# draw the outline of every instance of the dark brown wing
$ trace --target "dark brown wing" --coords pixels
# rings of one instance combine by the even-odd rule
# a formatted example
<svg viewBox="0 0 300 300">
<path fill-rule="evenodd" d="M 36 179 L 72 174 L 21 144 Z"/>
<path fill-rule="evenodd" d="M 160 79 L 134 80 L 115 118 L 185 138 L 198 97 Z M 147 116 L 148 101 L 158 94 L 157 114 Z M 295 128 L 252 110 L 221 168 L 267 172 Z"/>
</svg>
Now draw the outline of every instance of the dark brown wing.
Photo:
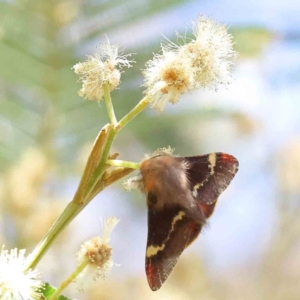
<svg viewBox="0 0 300 300">
<path fill-rule="evenodd" d="M 196 206 L 191 209 L 195 210 L 192 215 L 198 215 L 198 217 L 192 219 L 190 212 L 186 212 L 179 206 L 175 207 L 165 207 L 165 209 L 158 211 L 148 210 L 148 236 L 146 254 L 146 273 L 149 285 L 153 291 L 158 290 L 165 281 L 178 261 L 179 257 L 183 251 L 199 234 L 203 225 L 201 224 L 203 217 Z"/>
<path fill-rule="evenodd" d="M 236 158 L 229 154 L 218 152 L 220 153 L 213 153 L 199 156 L 180 158 L 175 159 L 186 161 L 188 165 L 187 174 L 190 184 L 190 189 L 194 198 L 199 204 L 207 219 L 212 213 L 217 200 L 220 195 L 228 186 L 237 172 L 239 164 Z"/>
<path fill-rule="evenodd" d="M 199 234 L 206 220 L 213 212 L 217 200 L 219 196 L 228 186 L 238 170 L 238 162 L 233 156 L 223 153 L 214 153 L 200 156 L 180 158 L 173 158 L 187 165 L 186 174 L 188 176 L 190 193 L 181 192 L 177 190 L 178 195 L 174 195 L 174 198 L 184 196 L 184 203 L 178 204 L 181 201 L 174 201 L 174 205 L 165 199 L 160 199 L 148 188 L 147 202 L 148 206 L 148 235 L 146 255 L 146 272 L 150 288 L 155 291 L 160 288 L 169 275 L 176 264 L 182 252 Z M 155 203 L 169 203 L 159 209 L 155 209 Z M 195 203 L 188 206 L 183 204 L 187 203 Z"/>
</svg>

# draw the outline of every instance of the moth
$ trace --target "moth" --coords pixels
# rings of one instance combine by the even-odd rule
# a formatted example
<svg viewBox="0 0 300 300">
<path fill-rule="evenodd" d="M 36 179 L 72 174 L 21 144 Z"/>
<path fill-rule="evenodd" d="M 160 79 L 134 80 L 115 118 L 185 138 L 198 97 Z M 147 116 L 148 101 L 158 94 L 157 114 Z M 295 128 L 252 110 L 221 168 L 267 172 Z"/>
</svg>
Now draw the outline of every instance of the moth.
<svg viewBox="0 0 300 300">
<path fill-rule="evenodd" d="M 150 288 L 154 291 L 158 290 L 167 279 L 177 262 L 184 249 L 188 247 L 197 237 L 213 212 L 219 196 L 228 186 L 237 172 L 239 163 L 236 158 L 229 154 L 219 152 L 204 155 L 189 157 L 174 157 L 168 154 L 158 155 L 145 160 L 141 163 L 140 170 L 141 173 L 139 187 L 141 191 L 145 193 L 147 201 L 148 213 L 148 236 L 147 240 L 145 264 L 146 274 Z"/>
</svg>

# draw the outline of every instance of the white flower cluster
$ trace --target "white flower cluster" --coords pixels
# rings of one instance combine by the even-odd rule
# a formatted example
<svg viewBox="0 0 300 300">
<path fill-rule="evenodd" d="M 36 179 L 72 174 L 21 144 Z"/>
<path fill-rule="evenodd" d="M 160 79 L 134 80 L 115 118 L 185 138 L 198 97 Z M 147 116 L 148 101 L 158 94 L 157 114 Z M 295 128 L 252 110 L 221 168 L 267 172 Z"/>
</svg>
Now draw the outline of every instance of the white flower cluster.
<svg viewBox="0 0 300 300">
<path fill-rule="evenodd" d="M 214 23 L 212 20 L 199 16 L 197 23 L 193 23 L 193 34 L 195 38 L 186 43 L 187 38 L 178 34 L 176 35 L 184 41 L 184 45 L 177 45 L 173 43 L 168 43 L 162 44 L 161 54 L 156 54 L 153 59 L 147 63 L 146 68 L 143 72 L 145 78 L 144 85 L 147 88 L 145 92 L 149 97 L 150 105 L 159 112 L 163 110 L 167 102 L 175 103 L 178 102 L 181 95 L 194 89 L 202 88 L 212 88 L 217 89 L 218 84 L 229 84 L 231 80 L 231 69 L 237 54 L 233 49 L 232 36 L 228 34 L 225 26 Z"/>
<path fill-rule="evenodd" d="M 24 272 L 25 262 L 26 262 L 25 255 L 25 250 L 19 250 L 15 248 L 9 251 L 4 249 L 3 247 L 0 254 L 0 298 L 3 300 L 25 300 L 40 299 L 41 295 L 41 290 L 43 286 L 42 282 L 39 279 L 39 272 L 31 270 Z"/>
<path fill-rule="evenodd" d="M 131 63 L 134 62 L 127 59 L 127 57 L 131 54 L 125 55 L 119 50 L 117 45 L 112 45 L 109 43 L 106 44 L 100 45 L 99 49 L 99 53 L 97 53 L 93 56 L 88 56 L 87 61 L 82 63 L 78 63 L 73 66 L 74 72 L 80 76 L 79 81 L 83 82 L 82 83 L 82 87 L 79 93 L 80 96 L 88 100 L 101 101 L 103 97 L 104 93 L 103 86 L 108 86 L 110 91 L 114 90 L 120 83 L 121 73 L 120 69 L 123 67 L 131 67 Z"/>
</svg>

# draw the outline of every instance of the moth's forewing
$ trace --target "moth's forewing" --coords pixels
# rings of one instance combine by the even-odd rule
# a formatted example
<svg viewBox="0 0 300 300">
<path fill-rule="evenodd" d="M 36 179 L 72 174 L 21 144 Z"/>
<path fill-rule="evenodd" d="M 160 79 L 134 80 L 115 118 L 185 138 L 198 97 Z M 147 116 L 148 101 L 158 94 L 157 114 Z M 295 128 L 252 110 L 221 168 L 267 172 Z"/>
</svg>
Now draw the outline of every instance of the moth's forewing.
<svg viewBox="0 0 300 300">
<path fill-rule="evenodd" d="M 158 290 L 167 278 L 176 264 L 182 252 L 190 243 L 196 239 L 205 223 L 206 219 L 212 214 L 217 200 L 219 196 L 228 186 L 238 170 L 238 162 L 233 156 L 223 153 L 213 153 L 200 156 L 180 158 L 173 158 L 174 162 L 167 156 L 164 162 L 164 157 L 157 158 L 161 163 L 157 165 L 152 161 L 144 164 L 144 182 L 148 182 L 146 188 L 148 211 L 148 235 L 146 255 L 146 272 L 149 285 L 152 290 Z M 172 192 L 164 193 L 162 189 L 165 185 L 169 189 L 174 183 L 174 178 L 181 178 L 187 175 L 189 184 L 187 186 L 178 184 Z M 156 177 L 148 177 L 147 173 L 154 174 L 150 171 L 150 166 L 155 166 Z M 162 163 L 165 168 L 157 169 Z M 183 168 L 178 166 L 187 166 Z M 160 187 L 156 190 L 154 187 Z"/>
<path fill-rule="evenodd" d="M 237 172 L 239 164 L 236 158 L 228 154 L 218 152 L 220 153 L 213 153 L 205 155 L 181 158 L 176 158 L 185 161 L 188 165 L 187 174 L 190 184 L 190 189 L 193 197 L 211 214 L 213 209 L 205 207 L 205 205 L 210 205 L 216 202 L 221 193 L 227 188 Z"/>
<path fill-rule="evenodd" d="M 218 198 L 214 203 L 210 204 L 205 204 L 199 203 L 197 204 L 199 208 L 203 213 L 204 214 L 206 219 L 207 219 L 213 214 Z"/>
<path fill-rule="evenodd" d="M 194 221 L 191 217 L 190 213 L 184 211 L 181 207 L 177 206 L 159 211 L 153 211 L 149 209 L 148 214 L 148 236 L 146 254 L 146 273 L 149 285 L 152 290 L 158 290 L 165 281 L 178 261 L 179 257 L 183 251 L 200 233 L 202 226 L 199 216 Z M 197 210 L 194 214 L 200 214 L 196 206 L 192 209 Z"/>
</svg>

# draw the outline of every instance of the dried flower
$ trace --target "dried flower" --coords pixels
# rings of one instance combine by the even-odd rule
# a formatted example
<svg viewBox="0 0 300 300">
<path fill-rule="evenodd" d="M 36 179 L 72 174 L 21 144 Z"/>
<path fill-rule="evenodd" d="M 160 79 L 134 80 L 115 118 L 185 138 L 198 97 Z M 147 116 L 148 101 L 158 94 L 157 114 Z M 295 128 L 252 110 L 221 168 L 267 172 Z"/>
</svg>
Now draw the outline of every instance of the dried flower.
<svg viewBox="0 0 300 300">
<path fill-rule="evenodd" d="M 79 90 L 79 95 L 84 98 L 90 100 L 94 100 L 99 102 L 103 98 L 104 92 L 103 87 L 108 86 L 111 92 L 119 85 L 121 76 L 121 71 L 122 67 L 131 67 L 131 63 L 134 62 L 126 58 L 132 54 L 124 55 L 122 51 L 119 51 L 118 45 L 112 45 L 108 42 L 109 43 L 100 45 L 99 49 L 99 53 L 97 53 L 93 56 L 88 56 L 87 61 L 82 63 L 78 63 L 73 66 L 74 72 L 80 76 L 80 80 L 82 83 L 82 87 L 80 91 Z"/>
<path fill-rule="evenodd" d="M 9 251 L 4 249 L 3 247 L 0 254 L 0 291 L 1 299 L 6 300 L 25 300 L 40 299 L 41 295 L 41 290 L 43 286 L 42 282 L 38 279 L 40 274 L 36 271 L 30 270 L 24 273 L 23 269 L 25 265 L 25 254 L 26 250 L 19 250 L 15 248 Z"/>
<path fill-rule="evenodd" d="M 187 43 L 187 38 L 177 34 L 178 38 L 184 41 L 184 45 L 177 45 L 173 43 L 166 43 L 161 45 L 161 54 L 156 54 L 153 59 L 147 63 L 146 68 L 143 72 L 145 78 L 144 85 L 147 88 L 145 92 L 149 97 L 151 106 L 160 113 L 168 102 L 174 103 L 178 102 L 181 95 L 194 89 L 203 88 L 216 88 L 220 84 L 229 84 L 231 80 L 231 75 L 230 73 L 236 54 L 232 47 L 232 36 L 227 33 L 225 26 L 215 24 L 212 20 L 199 16 L 197 23 L 193 23 L 193 33 L 195 37 Z"/>
<path fill-rule="evenodd" d="M 105 279 L 114 264 L 111 258 L 112 251 L 112 247 L 109 245 L 110 237 L 112 231 L 119 221 L 116 217 L 110 217 L 105 220 L 103 228 L 102 236 L 93 238 L 82 245 L 81 249 L 77 255 L 77 259 L 79 264 L 85 263 L 86 266 L 83 272 L 78 276 L 76 280 L 79 285 L 81 289 L 91 281 L 91 279 L 95 281 L 99 278 Z"/>
</svg>

